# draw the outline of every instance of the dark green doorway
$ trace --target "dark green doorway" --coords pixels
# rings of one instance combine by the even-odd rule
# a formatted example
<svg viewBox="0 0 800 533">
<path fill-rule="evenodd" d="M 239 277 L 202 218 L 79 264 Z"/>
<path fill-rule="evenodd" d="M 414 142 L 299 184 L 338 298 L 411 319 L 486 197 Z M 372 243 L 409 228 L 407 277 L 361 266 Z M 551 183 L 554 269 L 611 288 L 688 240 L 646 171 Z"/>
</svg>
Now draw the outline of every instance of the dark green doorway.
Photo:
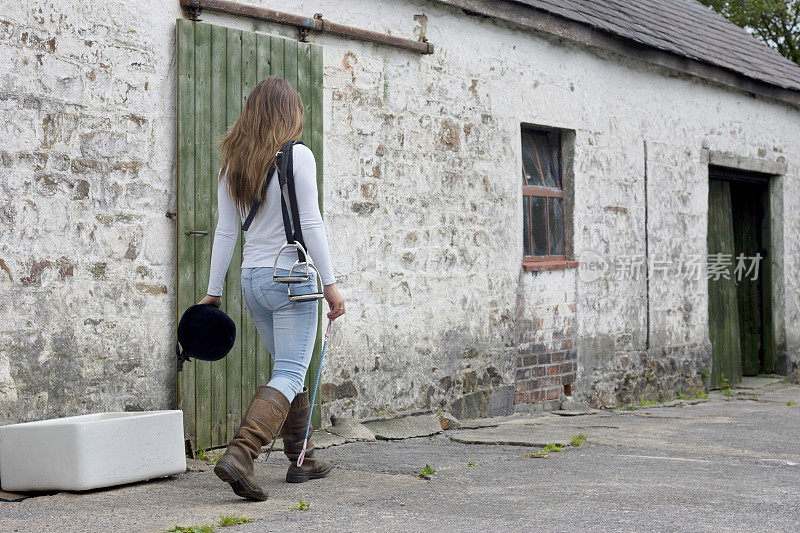
<svg viewBox="0 0 800 533">
<path fill-rule="evenodd" d="M 769 175 L 742 171 L 723 167 L 709 166 L 709 217 L 708 221 L 709 293 L 709 333 L 712 346 L 712 362 L 711 387 L 716 388 L 742 381 L 740 377 L 775 372 L 775 357 L 771 305 Z M 724 262 L 728 263 L 724 275 L 713 275 L 713 267 Z"/>
</svg>

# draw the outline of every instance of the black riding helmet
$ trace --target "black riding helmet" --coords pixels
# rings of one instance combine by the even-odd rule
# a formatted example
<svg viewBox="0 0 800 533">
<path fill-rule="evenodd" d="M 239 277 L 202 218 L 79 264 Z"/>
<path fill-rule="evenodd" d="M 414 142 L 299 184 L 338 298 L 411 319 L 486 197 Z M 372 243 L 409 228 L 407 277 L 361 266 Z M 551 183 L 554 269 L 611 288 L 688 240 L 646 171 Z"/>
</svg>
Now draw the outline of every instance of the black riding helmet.
<svg viewBox="0 0 800 533">
<path fill-rule="evenodd" d="M 177 370 L 181 372 L 184 361 L 190 361 L 190 357 L 201 360 L 214 361 L 221 359 L 227 355 L 234 345 L 236 334 L 236 326 L 232 319 L 224 312 L 212 305 L 198 304 L 190 307 L 184 312 L 178 324 L 176 349 L 177 361 Z"/>
</svg>

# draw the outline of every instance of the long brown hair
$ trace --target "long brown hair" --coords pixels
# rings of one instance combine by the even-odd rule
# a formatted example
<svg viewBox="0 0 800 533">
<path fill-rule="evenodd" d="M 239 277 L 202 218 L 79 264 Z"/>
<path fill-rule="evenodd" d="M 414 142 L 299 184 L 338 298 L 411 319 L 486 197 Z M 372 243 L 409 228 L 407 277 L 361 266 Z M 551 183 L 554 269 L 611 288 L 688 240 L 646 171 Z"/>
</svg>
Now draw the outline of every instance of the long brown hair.
<svg viewBox="0 0 800 533">
<path fill-rule="evenodd" d="M 256 84 L 246 101 L 244 108 L 239 118 L 224 138 L 220 141 L 221 151 L 221 167 L 220 180 L 224 176 L 226 167 L 228 187 L 237 207 L 241 213 L 245 213 L 261 191 L 268 174 L 274 165 L 276 152 L 288 141 L 299 139 L 305 122 L 303 105 L 299 93 L 284 79 L 275 76 L 271 76 Z"/>
</svg>

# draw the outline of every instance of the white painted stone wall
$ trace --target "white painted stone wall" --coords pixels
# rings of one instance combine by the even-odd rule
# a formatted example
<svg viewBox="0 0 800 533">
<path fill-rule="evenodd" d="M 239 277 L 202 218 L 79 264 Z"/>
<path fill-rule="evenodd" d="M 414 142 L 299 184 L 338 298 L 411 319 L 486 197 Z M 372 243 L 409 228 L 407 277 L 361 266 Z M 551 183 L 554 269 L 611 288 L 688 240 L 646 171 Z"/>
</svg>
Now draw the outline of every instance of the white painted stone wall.
<svg viewBox="0 0 800 533">
<path fill-rule="evenodd" d="M 170 350 L 174 311 L 174 223 L 165 215 L 175 207 L 174 19 L 181 14 L 174 2 L 0 1 L 0 75 L 0 301 L 0 423 L 97 411 L 167 407 L 173 404 L 175 378 Z"/>
<path fill-rule="evenodd" d="M 800 310 L 800 185 L 800 113 L 795 109 L 614 56 L 600 57 L 579 47 L 464 13 L 435 2 L 345 0 L 285 2 L 266 0 L 254 4 L 305 15 L 321 12 L 332 21 L 413 38 L 424 16 L 436 53 L 429 56 L 328 36 L 310 36 L 324 46 L 325 156 L 325 216 L 341 291 L 348 300 L 348 314 L 337 323 L 324 370 L 329 412 L 357 416 L 447 406 L 460 397 L 494 389 L 477 408 L 485 413 L 503 406 L 506 391 L 514 386 L 520 321 L 540 310 L 550 290 L 574 296 L 579 366 L 578 392 L 601 404 L 616 403 L 621 376 L 655 371 L 673 380 L 682 373 L 695 376 L 708 350 L 706 282 L 650 283 L 650 348 L 646 347 L 646 284 L 643 279 L 582 282 L 575 272 L 521 273 L 520 122 L 575 129 L 575 250 L 587 248 L 613 256 L 645 252 L 645 142 L 647 147 L 649 249 L 672 258 L 705 253 L 707 193 L 703 148 L 789 163 L 789 174 L 780 181 L 783 203 L 783 282 L 786 325 L 796 324 Z M 0 52 L 0 111 L 4 117 L 0 153 L 0 422 L 104 410 L 170 407 L 174 397 L 174 221 L 165 215 L 175 211 L 175 99 L 174 20 L 181 15 L 176 2 L 14 2 L 0 0 Z M 288 36 L 297 34 L 289 28 L 204 14 L 203 21 Z M 787 326 L 784 343 L 797 367 L 800 335 Z"/>
</svg>

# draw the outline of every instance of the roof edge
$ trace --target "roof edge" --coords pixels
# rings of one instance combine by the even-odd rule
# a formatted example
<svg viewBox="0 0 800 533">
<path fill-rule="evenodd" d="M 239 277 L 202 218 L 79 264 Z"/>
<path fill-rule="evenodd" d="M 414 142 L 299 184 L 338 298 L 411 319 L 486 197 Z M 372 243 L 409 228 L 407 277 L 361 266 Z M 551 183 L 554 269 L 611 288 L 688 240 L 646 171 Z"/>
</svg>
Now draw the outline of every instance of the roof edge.
<svg viewBox="0 0 800 533">
<path fill-rule="evenodd" d="M 712 82 L 741 91 L 769 98 L 800 107 L 800 91 L 789 89 L 749 77 L 739 72 L 656 48 L 651 47 L 627 38 L 527 5 L 518 3 L 513 0 L 494 0 L 490 3 L 480 0 L 433 0 L 438 3 L 461 9 L 469 14 L 483 16 L 499 20 L 512 25 L 545 33 L 590 47 L 623 55 L 628 57 Z"/>
</svg>

